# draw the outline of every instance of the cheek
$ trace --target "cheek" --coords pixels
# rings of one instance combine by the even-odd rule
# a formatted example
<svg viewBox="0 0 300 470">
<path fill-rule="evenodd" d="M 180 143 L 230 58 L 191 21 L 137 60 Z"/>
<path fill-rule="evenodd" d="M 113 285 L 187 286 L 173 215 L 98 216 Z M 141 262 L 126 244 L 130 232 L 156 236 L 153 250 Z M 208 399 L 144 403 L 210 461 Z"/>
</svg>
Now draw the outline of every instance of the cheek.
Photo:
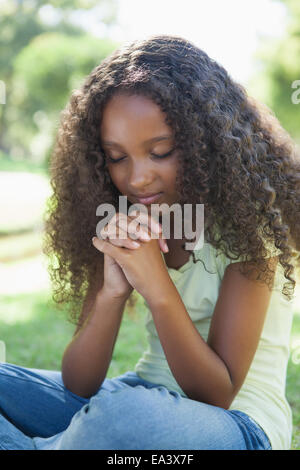
<svg viewBox="0 0 300 470">
<path fill-rule="evenodd" d="M 118 171 L 119 170 L 111 165 L 109 165 L 108 168 L 108 172 L 112 181 L 114 184 L 122 182 L 122 172 Z"/>
<path fill-rule="evenodd" d="M 164 177 L 169 186 L 172 186 L 175 190 L 176 179 L 178 172 L 178 167 L 177 162 L 173 162 L 165 168 L 164 175 Z"/>
<path fill-rule="evenodd" d="M 120 178 L 120 173 L 108 167 L 107 171 L 111 181 L 113 185 L 119 192 L 123 192 L 122 191 L 124 184 L 122 184 L 122 178 Z"/>
</svg>

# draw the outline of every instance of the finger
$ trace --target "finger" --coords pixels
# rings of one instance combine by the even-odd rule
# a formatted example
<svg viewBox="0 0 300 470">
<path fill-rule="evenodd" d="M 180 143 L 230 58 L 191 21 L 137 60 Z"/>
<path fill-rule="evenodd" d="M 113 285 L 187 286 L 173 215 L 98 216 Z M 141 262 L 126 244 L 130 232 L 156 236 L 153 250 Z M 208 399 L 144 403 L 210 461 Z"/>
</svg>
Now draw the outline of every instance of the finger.
<svg viewBox="0 0 300 470">
<path fill-rule="evenodd" d="M 164 238 L 159 238 L 159 243 L 160 247 L 163 252 L 169 252 L 169 250 L 166 240 L 162 239 Z"/>
<path fill-rule="evenodd" d="M 144 241 L 148 241 L 151 240 L 151 236 L 148 233 L 147 227 L 137 223 L 137 224 L 131 223 L 134 222 L 130 219 L 126 219 L 126 220 L 122 218 L 118 220 L 118 226 L 122 228 L 124 232 L 128 233 L 129 237 L 135 240 L 140 239 Z"/>
<path fill-rule="evenodd" d="M 92 242 L 93 246 L 104 253 L 105 251 L 105 240 L 99 238 L 94 236 L 93 238 L 92 236 Z"/>
<path fill-rule="evenodd" d="M 136 210 L 135 210 L 130 213 L 130 215 L 140 214 L 138 216 L 138 220 L 147 224 L 148 228 L 150 227 L 151 232 L 153 231 L 155 232 L 154 233 L 158 234 L 159 242 L 162 251 L 165 252 L 169 252 L 169 249 L 166 240 L 166 238 L 163 233 L 161 224 L 155 220 L 148 214 L 146 214 Z M 135 220 L 135 218 L 132 219 Z M 156 238 L 158 237 L 153 237 Z"/>
<path fill-rule="evenodd" d="M 123 247 L 130 249 L 134 248 L 135 249 L 139 247 L 140 247 L 140 243 L 130 239 L 128 236 L 127 232 L 118 226 L 117 228 L 115 227 L 110 227 L 105 234 L 106 236 L 106 240 L 107 240 L 111 243 L 116 246 Z"/>
<path fill-rule="evenodd" d="M 133 226 L 131 225 L 132 219 L 123 213 L 116 213 L 110 220 L 108 224 L 104 227 L 102 229 L 100 233 L 101 237 L 104 239 L 108 238 L 107 234 L 109 233 L 112 234 L 112 230 L 117 231 L 117 227 L 121 227 L 126 233 L 124 237 L 122 233 L 121 238 L 126 239 L 128 238 L 127 231 L 131 239 L 137 240 L 138 238 L 144 241 L 148 241 L 151 240 L 151 236 L 148 233 L 147 227 L 141 225 L 137 223 Z"/>
<path fill-rule="evenodd" d="M 141 211 L 135 210 L 131 212 L 129 210 L 129 217 L 132 217 L 134 221 L 134 219 L 138 219 L 139 222 L 143 223 L 149 227 L 151 231 L 152 232 L 157 234 L 158 236 L 162 231 L 162 229 L 161 224 L 148 214 L 146 214 Z"/>
<path fill-rule="evenodd" d="M 147 214 L 137 210 L 131 212 L 129 216 L 125 214 L 120 212 L 115 214 L 107 225 L 102 229 L 101 234 L 103 239 L 109 238 L 106 234 L 107 234 L 110 227 L 115 227 L 115 230 L 119 226 L 126 232 L 128 232 L 130 238 L 136 240 L 140 239 L 144 241 L 148 241 L 152 238 L 159 238 L 159 243 L 162 251 L 167 252 L 169 251 L 166 241 L 165 236 L 163 234 L 161 224 L 148 214 Z M 127 234 L 126 236 L 121 235 L 121 238 L 127 238 Z M 138 217 L 130 217 L 133 215 L 138 215 Z M 157 236 L 153 236 L 153 231 Z M 133 224 L 129 223 L 133 221 Z M 148 232 L 150 227 L 150 233 Z M 110 235 L 110 241 L 112 239 Z"/>
<path fill-rule="evenodd" d="M 126 227 L 127 217 L 125 214 L 118 213 L 120 214 L 115 214 L 107 224 L 101 229 L 100 233 L 99 238 L 105 239 L 114 237 L 115 238 L 127 239 L 128 237 L 127 233 L 120 232 L 119 229 L 120 224 L 125 231 L 126 231 Z"/>
<path fill-rule="evenodd" d="M 100 251 L 109 255 L 115 259 L 117 259 L 119 253 L 116 247 L 112 245 L 108 242 L 97 237 L 93 237 L 92 239 L 92 243 L 96 249 L 97 248 Z"/>
<path fill-rule="evenodd" d="M 108 241 L 116 246 L 123 247 L 130 249 L 135 249 L 140 247 L 140 242 L 132 240 L 126 231 L 126 224 L 124 220 L 123 222 L 119 221 L 120 224 L 125 226 L 125 230 L 124 231 L 120 225 L 116 226 L 118 227 L 112 226 L 108 226 L 103 234 L 102 231 L 102 238 Z M 145 228 L 142 235 L 138 232 L 136 240 L 139 238 L 145 241 L 149 241 L 151 238 L 147 232 Z M 164 252 L 168 252 L 169 250 L 165 240 L 161 238 L 159 238 L 160 249 Z M 144 234 L 148 236 L 147 240 L 144 239 Z"/>
<path fill-rule="evenodd" d="M 128 217 L 130 220 L 134 220 L 138 217 L 138 221 L 149 227 L 151 231 L 159 235 L 162 231 L 161 224 L 148 214 L 137 210 L 131 211 L 128 216 L 121 212 L 116 213 L 109 222 L 109 224 L 114 224 L 118 225 L 120 223 L 122 227 L 126 230 L 126 221 L 128 225 Z"/>
<path fill-rule="evenodd" d="M 108 223 L 106 226 L 101 229 L 100 234 L 98 234 L 98 238 L 105 240 L 111 237 L 118 237 L 118 233 L 119 231 L 118 226 Z M 120 236 L 123 237 L 123 236 L 124 235 Z"/>
<path fill-rule="evenodd" d="M 113 227 L 117 228 L 119 221 L 124 221 L 125 223 L 127 219 L 127 215 L 123 213 L 119 212 L 120 213 L 115 213 L 114 215 L 109 221 L 102 229 L 100 233 L 101 235 L 101 236 L 106 234 L 109 229 L 110 231 L 112 227 Z"/>
</svg>

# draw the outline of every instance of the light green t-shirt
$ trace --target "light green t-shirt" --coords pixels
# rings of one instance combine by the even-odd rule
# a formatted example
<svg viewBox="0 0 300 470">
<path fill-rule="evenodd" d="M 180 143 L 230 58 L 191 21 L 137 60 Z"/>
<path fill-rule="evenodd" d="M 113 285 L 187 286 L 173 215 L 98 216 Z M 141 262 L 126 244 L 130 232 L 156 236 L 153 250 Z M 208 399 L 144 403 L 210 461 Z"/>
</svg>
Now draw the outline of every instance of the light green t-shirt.
<svg viewBox="0 0 300 470">
<path fill-rule="evenodd" d="M 269 438 L 273 450 L 290 449 L 292 433 L 292 412 L 285 396 L 286 373 L 290 349 L 290 338 L 293 316 L 293 299 L 289 301 L 281 292 L 283 284 L 287 281 L 283 274 L 283 267 L 278 264 L 275 276 L 274 285 L 263 329 L 255 355 L 243 385 L 229 408 L 245 412 L 260 425 Z M 168 267 L 168 272 L 174 283 L 192 320 L 203 339 L 207 341 L 211 321 L 225 269 L 229 264 L 240 260 L 233 261 L 221 254 L 217 255 L 217 250 L 208 243 L 204 242 L 203 248 L 194 251 L 196 258 L 201 258 L 205 263 L 207 269 L 211 274 L 206 271 L 201 261 L 194 262 L 191 255 L 187 263 L 177 270 Z M 144 301 L 147 308 L 145 324 L 147 331 L 148 347 L 133 369 L 140 377 L 151 382 L 164 385 L 170 390 L 175 390 L 185 397 L 186 395 L 176 381 L 168 365 L 148 304 Z"/>
</svg>

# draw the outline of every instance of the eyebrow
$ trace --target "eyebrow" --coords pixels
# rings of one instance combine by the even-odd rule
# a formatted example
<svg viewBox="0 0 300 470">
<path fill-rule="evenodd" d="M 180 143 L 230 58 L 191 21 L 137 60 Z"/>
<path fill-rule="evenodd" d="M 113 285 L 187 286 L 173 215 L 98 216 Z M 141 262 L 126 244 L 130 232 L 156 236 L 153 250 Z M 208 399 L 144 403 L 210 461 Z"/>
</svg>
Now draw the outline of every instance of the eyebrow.
<svg viewBox="0 0 300 470">
<path fill-rule="evenodd" d="M 147 140 L 143 142 L 144 144 L 149 143 L 166 140 L 168 140 L 172 138 L 172 135 L 161 135 L 163 136 L 158 136 Z M 112 145 L 116 146 L 121 147 L 121 145 L 115 142 L 111 141 L 102 141 L 102 144 L 105 145 Z"/>
</svg>

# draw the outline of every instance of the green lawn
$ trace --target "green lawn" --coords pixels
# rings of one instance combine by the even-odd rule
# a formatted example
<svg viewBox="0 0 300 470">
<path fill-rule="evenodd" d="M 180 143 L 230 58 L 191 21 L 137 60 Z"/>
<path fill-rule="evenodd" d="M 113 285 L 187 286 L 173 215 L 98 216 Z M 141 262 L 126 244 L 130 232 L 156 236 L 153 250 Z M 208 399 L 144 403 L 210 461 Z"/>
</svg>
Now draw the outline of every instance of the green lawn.
<svg viewBox="0 0 300 470">
<path fill-rule="evenodd" d="M 49 291 L 44 291 L 33 293 L 20 294 L 13 296 L 2 296 L 2 301 L 0 309 L 0 338 L 5 340 L 7 352 L 5 361 L 27 367 L 60 370 L 61 360 L 64 350 L 71 338 L 74 330 L 74 325 L 67 322 L 63 313 L 57 310 L 50 300 Z M 144 326 L 144 305 L 139 301 L 137 312 L 132 318 L 126 310 L 123 319 L 110 366 L 106 377 L 110 378 L 132 369 L 146 346 L 146 332 Z M 289 362 L 287 380 L 287 397 L 293 411 L 293 420 L 294 424 L 292 450 L 300 450 L 300 404 L 299 395 L 300 385 L 299 364 L 297 364 L 300 354 L 296 355 L 294 350 Z M 292 333 L 292 342 L 300 339 L 300 315 L 296 314 L 294 318 Z"/>
<path fill-rule="evenodd" d="M 13 363 L 26 367 L 50 369 L 55 370 L 60 369 L 62 356 L 65 348 L 71 339 L 75 326 L 66 320 L 66 315 L 55 307 L 50 298 L 49 292 L 45 290 L 37 293 L 26 293 L 15 296 L 2 296 L 2 304 L 0 308 L 0 339 L 5 340 L 6 346 L 6 362 Z M 109 378 L 123 373 L 134 365 L 136 361 L 146 346 L 146 336 L 144 326 L 143 305 L 139 301 L 139 308 L 136 314 L 130 316 L 126 310 L 123 319 L 110 366 L 107 374 Z"/>
<path fill-rule="evenodd" d="M 46 164 L 44 165 L 29 161 L 28 158 L 18 160 L 14 160 L 0 150 L 0 171 L 19 172 L 28 172 L 41 175 L 47 176 L 48 172 L 46 168 Z"/>
</svg>

